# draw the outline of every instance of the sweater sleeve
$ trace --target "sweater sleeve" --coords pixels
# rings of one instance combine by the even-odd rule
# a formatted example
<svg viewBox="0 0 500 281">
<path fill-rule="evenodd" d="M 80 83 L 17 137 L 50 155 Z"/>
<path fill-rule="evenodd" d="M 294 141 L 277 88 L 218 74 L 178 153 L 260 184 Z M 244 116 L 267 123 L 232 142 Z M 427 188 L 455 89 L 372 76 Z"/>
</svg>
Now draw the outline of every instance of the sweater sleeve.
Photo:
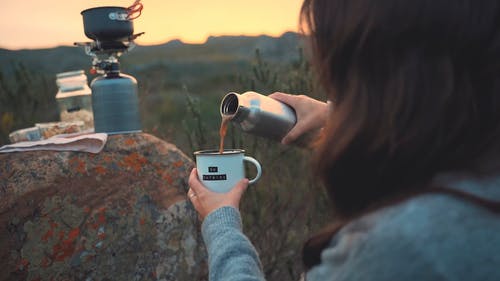
<svg viewBox="0 0 500 281">
<path fill-rule="evenodd" d="M 235 208 L 226 206 L 218 209 L 209 214 L 202 223 L 202 235 L 208 252 L 209 266 L 209 280 L 214 281 L 223 281 L 227 280 L 236 281 L 244 281 L 265 280 L 258 255 L 254 247 L 246 236 L 242 233 L 242 226 L 241 217 L 239 211 Z"/>
</svg>

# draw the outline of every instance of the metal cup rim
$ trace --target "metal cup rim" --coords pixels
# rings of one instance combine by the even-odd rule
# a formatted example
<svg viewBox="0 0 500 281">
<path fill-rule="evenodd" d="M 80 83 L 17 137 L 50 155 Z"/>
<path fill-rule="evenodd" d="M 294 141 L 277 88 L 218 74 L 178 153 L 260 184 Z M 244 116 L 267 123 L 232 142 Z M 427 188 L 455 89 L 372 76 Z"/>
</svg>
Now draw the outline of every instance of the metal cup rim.
<svg viewBox="0 0 500 281">
<path fill-rule="evenodd" d="M 240 154 L 246 152 L 242 149 L 224 149 L 222 154 L 220 154 L 219 150 L 217 149 L 209 149 L 207 150 L 202 150 L 194 152 L 194 155 L 199 156 L 197 155 L 231 155 Z"/>
<path fill-rule="evenodd" d="M 81 10 L 81 15 L 84 15 L 82 14 L 87 13 L 94 10 L 100 10 L 115 9 L 125 11 L 127 11 L 127 9 L 126 7 L 116 6 L 97 6 L 99 7 L 94 7 L 86 9 L 82 11 Z"/>
</svg>

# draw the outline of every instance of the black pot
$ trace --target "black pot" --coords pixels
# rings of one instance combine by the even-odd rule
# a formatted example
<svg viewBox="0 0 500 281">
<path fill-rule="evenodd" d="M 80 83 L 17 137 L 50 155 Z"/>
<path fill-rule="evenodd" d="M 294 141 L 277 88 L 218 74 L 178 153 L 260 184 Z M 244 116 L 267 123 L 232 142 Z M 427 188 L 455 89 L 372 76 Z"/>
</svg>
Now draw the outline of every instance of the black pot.
<svg viewBox="0 0 500 281">
<path fill-rule="evenodd" d="M 127 8 L 110 6 L 106 6 L 104 7 L 98 7 L 87 9 L 81 12 L 83 17 L 84 31 L 86 36 L 93 40 L 104 41 L 120 41 L 127 38 L 133 34 L 133 21 L 128 19 L 128 12 Z"/>
</svg>

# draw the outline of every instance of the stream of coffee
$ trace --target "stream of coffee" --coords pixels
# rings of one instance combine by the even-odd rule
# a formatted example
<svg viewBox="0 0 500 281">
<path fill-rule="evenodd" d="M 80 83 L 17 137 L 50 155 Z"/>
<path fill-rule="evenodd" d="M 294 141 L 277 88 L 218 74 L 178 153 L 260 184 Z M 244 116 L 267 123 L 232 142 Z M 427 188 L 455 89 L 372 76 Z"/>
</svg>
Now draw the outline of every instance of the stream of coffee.
<svg viewBox="0 0 500 281">
<path fill-rule="evenodd" d="M 219 132 L 220 136 L 220 140 L 219 151 L 220 154 L 223 154 L 224 150 L 224 139 L 226 135 L 227 131 L 227 128 L 232 116 L 222 116 L 221 124 Z"/>
</svg>

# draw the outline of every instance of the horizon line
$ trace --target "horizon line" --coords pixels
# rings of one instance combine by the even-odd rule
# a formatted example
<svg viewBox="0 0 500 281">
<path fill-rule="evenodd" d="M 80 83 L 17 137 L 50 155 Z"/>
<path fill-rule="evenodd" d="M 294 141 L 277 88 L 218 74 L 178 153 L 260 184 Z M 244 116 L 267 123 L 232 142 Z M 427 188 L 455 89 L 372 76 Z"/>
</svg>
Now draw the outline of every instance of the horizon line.
<svg viewBox="0 0 500 281">
<path fill-rule="evenodd" d="M 185 41 L 180 38 L 174 38 L 159 42 L 158 43 L 152 42 L 144 44 L 137 42 L 136 43 L 137 46 L 159 46 L 167 44 L 171 42 L 177 41 L 183 44 L 188 45 L 202 45 L 207 43 L 211 38 L 232 37 L 258 37 L 265 36 L 273 38 L 277 38 L 281 37 L 286 34 L 291 33 L 299 35 L 302 33 L 293 30 L 283 31 L 280 35 L 271 35 L 267 33 L 262 33 L 253 35 L 251 34 L 233 34 L 213 35 L 209 35 L 202 41 Z M 0 45 L 0 49 L 5 50 L 12 51 L 35 50 L 44 50 L 57 48 L 62 47 L 73 47 L 75 44 L 67 43 L 56 43 L 54 44 L 36 47 L 7 47 Z"/>
</svg>

